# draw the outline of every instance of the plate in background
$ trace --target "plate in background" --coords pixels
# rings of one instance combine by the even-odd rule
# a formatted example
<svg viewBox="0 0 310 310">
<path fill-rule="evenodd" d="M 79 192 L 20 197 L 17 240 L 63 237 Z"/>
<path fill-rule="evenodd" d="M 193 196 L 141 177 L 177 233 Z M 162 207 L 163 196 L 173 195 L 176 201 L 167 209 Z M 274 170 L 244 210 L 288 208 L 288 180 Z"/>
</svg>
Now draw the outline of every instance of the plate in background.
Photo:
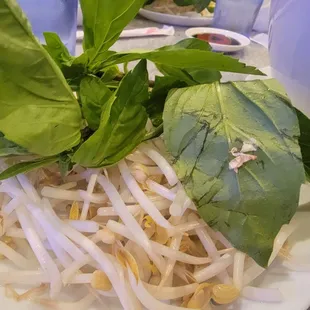
<svg viewBox="0 0 310 310">
<path fill-rule="evenodd" d="M 212 24 L 213 17 L 205 17 L 195 16 L 175 15 L 156 12 L 144 9 L 140 9 L 139 14 L 144 17 L 148 19 L 159 23 L 166 24 L 191 27 L 207 26 Z"/>
</svg>

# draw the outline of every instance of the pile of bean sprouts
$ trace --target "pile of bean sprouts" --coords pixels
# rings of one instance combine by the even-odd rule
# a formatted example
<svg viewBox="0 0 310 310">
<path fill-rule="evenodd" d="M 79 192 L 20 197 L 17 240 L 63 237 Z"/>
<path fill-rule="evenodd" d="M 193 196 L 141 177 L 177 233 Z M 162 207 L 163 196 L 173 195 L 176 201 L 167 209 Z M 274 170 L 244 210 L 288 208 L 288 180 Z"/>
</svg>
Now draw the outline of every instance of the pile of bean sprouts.
<svg viewBox="0 0 310 310">
<path fill-rule="evenodd" d="M 5 287 L 7 295 L 19 301 L 30 299 L 34 302 L 57 309 L 87 309 L 99 303 L 106 304 L 111 300 L 118 300 L 122 308 L 128 310 L 148 309 L 152 310 L 207 309 L 232 303 L 240 297 L 265 302 L 279 302 L 283 299 L 279 290 L 254 287 L 252 283 L 264 270 L 245 254 L 235 250 L 223 235 L 214 231 L 199 217 L 195 206 L 186 194 L 173 169 L 166 160 L 163 141 L 159 138 L 143 145 L 116 165 L 105 169 L 85 169 L 76 165 L 65 178 L 61 177 L 57 165 L 52 166 L 2 181 L 0 185 L 1 212 L 0 231 L 0 256 L 2 265 L 8 266 L 5 271 L 0 272 L 0 285 Z M 295 228 L 294 224 L 284 225 L 276 239 L 270 263 L 278 256 L 284 257 L 291 267 L 289 250 L 286 241 Z M 70 298 L 63 298 L 63 292 L 74 287 L 74 293 Z M 22 292 L 15 290 L 21 285 L 27 289 Z M 6 169 L 4 161 L 0 169 Z"/>
</svg>

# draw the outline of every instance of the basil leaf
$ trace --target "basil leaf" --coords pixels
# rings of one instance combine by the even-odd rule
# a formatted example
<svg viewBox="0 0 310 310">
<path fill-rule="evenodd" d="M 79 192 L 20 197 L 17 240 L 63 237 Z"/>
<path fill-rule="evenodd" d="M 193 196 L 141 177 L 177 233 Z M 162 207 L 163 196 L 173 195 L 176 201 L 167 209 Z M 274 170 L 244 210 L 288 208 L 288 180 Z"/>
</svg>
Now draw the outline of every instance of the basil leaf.
<svg viewBox="0 0 310 310">
<path fill-rule="evenodd" d="M 81 82 L 80 89 L 80 98 L 82 107 L 82 112 L 85 119 L 86 119 L 89 126 L 92 130 L 97 130 L 99 126 L 102 109 L 107 102 L 108 102 L 111 97 L 113 93 L 109 89 L 98 77 L 89 76 L 84 78 Z"/>
<path fill-rule="evenodd" d="M 159 65 L 166 65 L 170 67 L 181 69 L 196 68 L 224 71 L 239 73 L 244 73 L 256 75 L 264 75 L 258 70 L 251 66 L 247 66 L 236 59 L 220 54 L 208 51 L 193 49 L 178 49 L 174 50 L 156 50 L 149 52 L 143 52 L 139 53 L 135 52 L 129 53 L 118 53 L 108 58 L 105 62 L 101 63 L 101 69 L 109 66 L 141 59 L 147 59 Z"/>
<path fill-rule="evenodd" d="M 78 88 L 82 78 L 87 74 L 87 66 L 89 60 L 87 54 L 83 54 L 77 57 L 71 56 L 68 50 L 59 37 L 58 34 L 50 32 L 45 32 L 44 34 L 46 45 L 43 45 L 44 47 L 60 68 L 62 72 L 70 86 L 74 86 Z"/>
<path fill-rule="evenodd" d="M 199 214 L 210 226 L 219 231 L 238 249 L 250 255 L 259 265 L 266 266 L 273 248 L 273 242 L 282 225 L 288 223 L 294 214 L 298 205 L 300 187 L 304 180 L 304 173 L 298 141 L 299 131 L 298 121 L 294 110 L 266 87 L 262 81 L 221 84 L 217 83 L 181 89 L 171 93 L 165 105 L 164 117 L 164 137 L 166 146 L 172 157 L 175 170 L 187 193 L 197 206 Z M 245 163 L 237 173 L 229 169 L 229 162 L 234 158 L 229 151 L 234 147 L 240 148 L 243 142 L 252 138 L 256 139 L 259 148 L 255 153 L 257 160 Z"/>
<path fill-rule="evenodd" d="M 222 76 L 220 72 L 216 70 L 212 70 L 201 68 L 193 68 L 183 69 L 170 67 L 169 65 L 164 65 L 156 64 L 157 67 L 160 72 L 166 76 L 172 76 L 181 80 L 182 81 L 186 82 L 188 86 L 200 84 L 212 83 L 220 80 Z M 201 40 L 195 39 L 185 39 L 172 46 L 164 47 L 159 50 L 191 49 L 194 49 L 207 51 L 211 51 L 211 46 L 206 42 Z"/>
<path fill-rule="evenodd" d="M 77 57 L 72 57 L 70 61 L 63 63 L 63 66 L 61 67 L 63 74 L 65 77 L 69 85 L 75 87 L 77 91 L 78 90 L 81 80 L 89 73 L 88 66 L 89 59 L 87 54 L 85 53 L 84 53 Z"/>
<path fill-rule="evenodd" d="M 195 38 L 188 38 L 180 41 L 173 45 L 167 46 L 162 47 L 157 50 L 166 51 L 170 51 L 182 49 L 190 49 L 201 50 L 210 51 L 213 49 L 212 48 L 208 42 Z"/>
<path fill-rule="evenodd" d="M 190 68 L 185 71 L 191 76 L 191 78 L 195 83 L 196 84 L 207 84 L 216 82 L 221 80 L 222 76 L 220 72 L 215 70 L 211 70 L 198 68 Z"/>
<path fill-rule="evenodd" d="M 68 172 L 72 170 L 73 166 L 73 164 L 71 160 L 71 156 L 70 156 L 67 154 L 60 154 L 58 164 L 59 164 L 59 168 L 62 178 L 64 178 L 68 173 Z"/>
<path fill-rule="evenodd" d="M 14 143 L 6 139 L 2 133 L 0 131 L 0 157 L 11 155 L 24 155 L 29 154 L 26 149 L 25 149 Z"/>
<path fill-rule="evenodd" d="M 113 66 L 106 68 L 106 70 L 104 72 L 102 78 L 101 76 L 101 81 L 105 82 L 106 83 L 111 81 L 117 76 L 121 73 L 120 72 L 117 66 Z"/>
<path fill-rule="evenodd" d="M 50 55 L 60 68 L 65 64 L 71 61 L 73 58 L 70 54 L 67 48 L 63 43 L 57 33 L 49 32 L 45 32 L 44 35 L 45 40 L 47 45 L 43 45 L 45 49 L 49 52 Z"/>
<path fill-rule="evenodd" d="M 90 62 L 94 63 L 100 54 L 108 50 L 119 37 L 122 31 L 127 25 L 137 14 L 144 3 L 144 0 L 116 0 L 112 1 L 108 0 L 81 0 L 80 2 L 83 15 L 84 36 L 84 40 L 83 44 L 85 49 L 89 49 L 93 48 L 94 52 Z"/>
<path fill-rule="evenodd" d="M 157 127 L 162 124 L 162 115 L 164 108 L 166 98 L 168 94 L 171 89 L 176 88 L 185 87 L 187 84 L 173 77 L 167 76 L 164 77 L 156 76 L 155 79 L 154 87 L 151 94 L 150 98 L 145 104 L 146 111 L 154 126 Z"/>
<path fill-rule="evenodd" d="M 145 127 L 147 120 L 147 114 L 143 106 L 144 102 L 148 99 L 148 73 L 146 67 L 146 61 L 140 61 L 136 67 L 123 78 L 117 91 L 115 101 L 111 99 L 102 113 L 100 127 L 85 143 L 84 142 L 74 155 L 72 161 L 87 167 L 100 167 L 114 164 L 123 158 L 141 143 L 146 133 Z"/>
<path fill-rule="evenodd" d="M 78 103 L 65 80 L 59 68 L 46 51 L 39 43 L 32 33 L 28 22 L 15 0 L 2 0 L 0 4 L 0 100 L 0 131 L 5 135 L 7 139 L 25 148 L 30 152 L 44 156 L 57 154 L 78 144 L 80 140 L 81 113 Z"/>
<path fill-rule="evenodd" d="M 186 83 L 186 85 L 191 86 L 193 86 L 197 84 L 197 83 L 187 71 L 191 69 L 184 69 L 176 68 L 165 65 L 156 64 L 157 69 L 166 77 L 168 78 L 170 77 Z M 207 69 L 200 69 L 203 70 L 209 70 Z"/>
<path fill-rule="evenodd" d="M 53 156 L 55 157 L 42 158 L 35 160 L 27 162 L 22 162 L 14 165 L 10 167 L 4 171 L 0 173 L 0 180 L 4 180 L 12 177 L 22 173 L 26 173 L 32 170 L 46 166 L 50 165 L 58 161 L 58 156 Z"/>
</svg>

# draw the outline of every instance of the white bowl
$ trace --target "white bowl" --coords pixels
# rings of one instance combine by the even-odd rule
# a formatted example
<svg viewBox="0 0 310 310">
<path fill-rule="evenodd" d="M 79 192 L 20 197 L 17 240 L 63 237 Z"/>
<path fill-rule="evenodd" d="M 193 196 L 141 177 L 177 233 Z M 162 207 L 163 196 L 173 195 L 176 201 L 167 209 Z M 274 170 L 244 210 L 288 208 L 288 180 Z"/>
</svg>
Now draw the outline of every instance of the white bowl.
<svg viewBox="0 0 310 310">
<path fill-rule="evenodd" d="M 238 33 L 227 30 L 215 28 L 203 27 L 197 27 L 195 28 L 189 28 L 185 33 L 187 37 L 193 37 L 198 34 L 204 33 L 213 34 L 220 34 L 231 38 L 234 39 L 239 42 L 239 45 L 228 45 L 213 43 L 209 43 L 214 51 L 223 52 L 235 52 L 243 49 L 251 43 L 249 39 L 246 37 Z"/>
</svg>

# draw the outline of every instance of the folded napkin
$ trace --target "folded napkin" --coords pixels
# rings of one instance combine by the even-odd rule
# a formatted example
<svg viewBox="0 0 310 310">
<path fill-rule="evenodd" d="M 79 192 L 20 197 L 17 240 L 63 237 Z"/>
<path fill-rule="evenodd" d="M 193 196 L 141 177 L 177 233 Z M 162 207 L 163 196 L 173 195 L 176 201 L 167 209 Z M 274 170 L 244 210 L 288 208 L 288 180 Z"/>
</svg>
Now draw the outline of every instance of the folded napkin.
<svg viewBox="0 0 310 310">
<path fill-rule="evenodd" d="M 162 29 L 155 27 L 139 28 L 127 30 L 122 31 L 120 38 L 140 37 L 155 36 L 170 36 L 174 35 L 175 31 L 174 27 L 172 26 L 168 26 L 164 25 Z M 83 40 L 84 36 L 84 34 L 83 30 L 78 30 L 77 33 L 77 40 Z"/>
</svg>

